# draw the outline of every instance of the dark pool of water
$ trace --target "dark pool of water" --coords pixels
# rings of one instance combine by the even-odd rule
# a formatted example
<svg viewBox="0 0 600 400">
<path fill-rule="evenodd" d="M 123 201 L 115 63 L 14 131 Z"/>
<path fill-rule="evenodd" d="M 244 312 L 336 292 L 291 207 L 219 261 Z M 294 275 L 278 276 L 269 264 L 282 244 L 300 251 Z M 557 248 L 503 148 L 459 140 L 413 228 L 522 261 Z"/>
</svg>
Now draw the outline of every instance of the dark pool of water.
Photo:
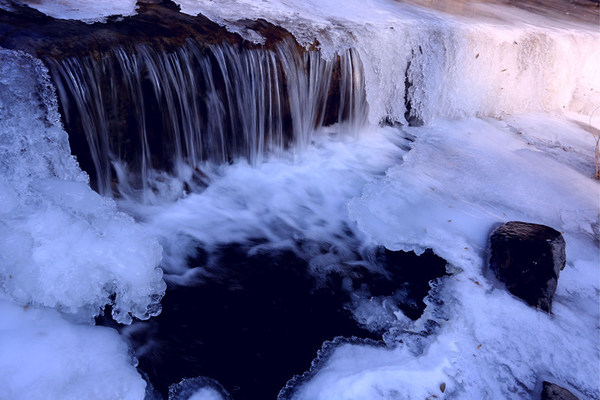
<svg viewBox="0 0 600 400">
<path fill-rule="evenodd" d="M 390 295 L 401 286 L 408 295 L 405 304 L 397 304 L 409 317 L 418 318 L 424 307 L 422 300 L 429 289 L 428 281 L 445 274 L 445 261 L 430 253 L 417 257 L 414 253 L 392 252 L 382 249 L 374 249 L 370 256 L 370 262 L 379 263 L 385 266 L 388 275 L 374 274 L 368 268 L 358 267 L 317 281 L 308 271 L 307 261 L 290 251 L 249 255 L 243 245 L 230 245 L 221 247 L 217 259 L 206 275 L 191 286 L 170 285 L 162 302 L 163 308 L 161 315 L 141 324 L 143 328 L 129 335 L 139 361 L 139 369 L 145 372 L 157 391 L 166 398 L 169 386 L 186 378 L 201 376 L 217 380 L 236 400 L 273 399 L 291 378 L 308 370 L 323 342 L 341 336 L 380 339 L 380 332 L 371 332 L 356 324 L 348 308 L 350 292 L 359 287 L 363 293 L 375 295 Z M 344 274 L 352 275 L 353 286 L 348 287 Z"/>
</svg>

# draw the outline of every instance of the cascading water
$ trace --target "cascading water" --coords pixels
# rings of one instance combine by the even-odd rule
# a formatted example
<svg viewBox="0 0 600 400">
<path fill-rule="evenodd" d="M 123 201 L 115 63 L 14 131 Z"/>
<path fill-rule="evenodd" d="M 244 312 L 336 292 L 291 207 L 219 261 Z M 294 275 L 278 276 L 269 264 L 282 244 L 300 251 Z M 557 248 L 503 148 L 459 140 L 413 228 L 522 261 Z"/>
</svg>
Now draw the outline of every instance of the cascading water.
<svg viewBox="0 0 600 400">
<path fill-rule="evenodd" d="M 156 50 L 146 45 L 138 45 L 132 50 L 118 48 L 96 56 L 86 56 L 62 60 L 48 59 L 65 111 L 67 125 L 71 132 L 85 133 L 93 165 L 84 166 L 95 171 L 98 190 L 107 196 L 113 192 L 113 179 L 118 178 L 118 189 L 123 194 L 132 194 L 132 187 L 148 194 L 161 169 L 193 187 L 201 166 L 206 161 L 219 163 L 230 162 L 242 156 L 255 166 L 268 153 L 280 153 L 288 148 L 301 149 L 305 147 L 318 127 L 336 122 L 344 123 L 348 131 L 357 131 L 365 122 L 367 113 L 362 65 L 355 52 L 347 50 L 331 61 L 324 60 L 318 51 L 303 51 L 290 38 L 280 43 L 274 49 L 248 48 L 227 44 L 204 46 L 189 38 L 182 47 L 172 51 Z"/>
</svg>

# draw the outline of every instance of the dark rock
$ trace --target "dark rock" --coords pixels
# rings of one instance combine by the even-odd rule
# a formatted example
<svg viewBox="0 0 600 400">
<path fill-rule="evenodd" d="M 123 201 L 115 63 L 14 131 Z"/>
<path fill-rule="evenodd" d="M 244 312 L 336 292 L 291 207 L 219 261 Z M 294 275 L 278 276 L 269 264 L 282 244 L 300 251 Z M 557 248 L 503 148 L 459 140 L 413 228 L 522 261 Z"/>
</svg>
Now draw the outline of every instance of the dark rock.
<svg viewBox="0 0 600 400">
<path fill-rule="evenodd" d="M 541 396 L 541 400 L 577 400 L 579 399 L 568 390 L 550 382 L 544 381 L 543 384 L 543 390 Z"/>
<path fill-rule="evenodd" d="M 565 242 L 561 234 L 557 231 L 547 226 L 522 222 L 508 222 L 494 230 L 490 238 L 490 246 L 491 254 L 489 264 L 491 269 L 500 281 L 504 282 L 511 293 L 533 306 L 549 312 L 560 272 L 564 268 L 566 263 Z"/>
</svg>

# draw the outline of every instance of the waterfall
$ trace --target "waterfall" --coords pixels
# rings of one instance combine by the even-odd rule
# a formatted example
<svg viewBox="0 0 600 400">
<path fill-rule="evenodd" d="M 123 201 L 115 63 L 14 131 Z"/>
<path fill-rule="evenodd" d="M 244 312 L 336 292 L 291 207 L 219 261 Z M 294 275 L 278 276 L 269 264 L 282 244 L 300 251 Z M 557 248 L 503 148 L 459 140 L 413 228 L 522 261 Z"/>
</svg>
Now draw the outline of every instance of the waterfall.
<svg viewBox="0 0 600 400">
<path fill-rule="evenodd" d="M 335 123 L 346 123 L 345 132 L 355 132 L 365 123 L 367 112 L 362 64 L 356 52 L 348 49 L 332 60 L 325 60 L 318 51 L 305 51 L 289 38 L 270 49 L 265 47 L 252 48 L 224 43 L 206 46 L 188 38 L 182 47 L 167 51 L 140 44 L 131 49 L 119 47 L 103 53 L 63 59 L 47 59 L 59 93 L 74 148 L 84 169 L 95 172 L 95 182 L 100 194 L 109 195 L 115 191 L 115 181 L 120 192 L 139 190 L 146 194 L 161 170 L 191 186 L 200 173 L 199 169 L 204 162 L 225 163 L 241 157 L 253 164 L 259 163 L 266 153 L 279 153 L 289 148 L 302 148 L 308 144 L 316 128 Z"/>
<path fill-rule="evenodd" d="M 600 277 L 598 183 L 594 178 L 600 124 L 600 33 L 597 28 L 599 9 L 591 2 L 482 0 L 438 1 L 341 0 L 181 0 L 99 1 L 0 0 L 0 237 L 0 360 L 2 397 L 130 399 L 221 396 L 238 399 L 325 400 L 336 398 L 539 398 L 546 379 L 582 398 L 600 399 L 598 336 Z M 488 269 L 489 231 L 510 220 L 548 225 L 565 235 L 568 261 L 559 279 L 552 314 L 543 313 L 512 296 Z M 54 19 L 25 5 L 55 13 Z M 449 8 L 445 14 L 422 6 Z"/>
</svg>

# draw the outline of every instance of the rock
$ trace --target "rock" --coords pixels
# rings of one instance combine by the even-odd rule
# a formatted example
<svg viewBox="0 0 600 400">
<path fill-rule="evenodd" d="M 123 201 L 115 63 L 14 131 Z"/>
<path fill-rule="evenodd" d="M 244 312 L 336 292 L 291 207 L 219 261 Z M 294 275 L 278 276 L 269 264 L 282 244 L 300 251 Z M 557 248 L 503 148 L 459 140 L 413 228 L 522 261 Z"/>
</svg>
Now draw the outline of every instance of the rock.
<svg viewBox="0 0 600 400">
<path fill-rule="evenodd" d="M 541 400 L 580 400 L 568 390 L 550 382 L 544 381 L 543 384 L 543 388 L 541 398 Z"/>
<path fill-rule="evenodd" d="M 489 266 L 499 280 L 505 284 L 510 293 L 524 300 L 530 305 L 548 312 L 550 311 L 553 297 L 555 292 L 560 271 L 564 268 L 566 263 L 565 242 L 561 234 L 557 231 L 547 226 L 523 222 L 516 222 L 512 221 L 505 224 L 495 229 L 490 238 L 490 257 Z"/>
</svg>

